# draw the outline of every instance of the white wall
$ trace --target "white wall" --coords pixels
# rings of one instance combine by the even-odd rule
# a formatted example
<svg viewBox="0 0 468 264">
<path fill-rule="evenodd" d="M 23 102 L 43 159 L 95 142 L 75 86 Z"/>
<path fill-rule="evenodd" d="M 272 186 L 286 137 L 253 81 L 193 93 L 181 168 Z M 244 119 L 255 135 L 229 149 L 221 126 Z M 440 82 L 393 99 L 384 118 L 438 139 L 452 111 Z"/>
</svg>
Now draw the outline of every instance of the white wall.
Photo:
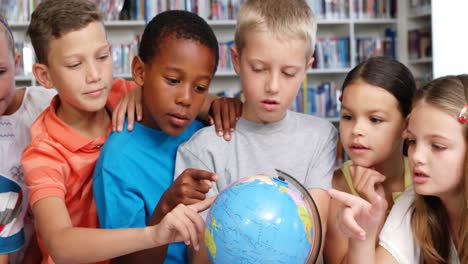
<svg viewBox="0 0 468 264">
<path fill-rule="evenodd" d="M 468 73 L 468 0 L 432 0 L 432 32 L 433 54 L 433 68 L 434 78 L 450 74 L 455 74 Z"/>
</svg>

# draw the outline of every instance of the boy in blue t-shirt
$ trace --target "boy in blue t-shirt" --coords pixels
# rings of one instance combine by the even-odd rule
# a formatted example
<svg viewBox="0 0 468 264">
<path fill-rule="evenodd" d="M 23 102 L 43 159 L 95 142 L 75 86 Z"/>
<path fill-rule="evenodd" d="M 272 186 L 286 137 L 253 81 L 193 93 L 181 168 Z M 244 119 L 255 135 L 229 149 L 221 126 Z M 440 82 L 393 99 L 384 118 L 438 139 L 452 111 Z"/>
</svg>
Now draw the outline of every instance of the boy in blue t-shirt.
<svg viewBox="0 0 468 264">
<path fill-rule="evenodd" d="M 143 109 L 143 117 L 141 123 L 135 123 L 133 131 L 129 132 L 126 128 L 120 133 L 112 133 L 103 148 L 95 169 L 93 184 L 93 189 L 101 227 L 108 229 L 142 227 L 158 223 L 169 211 L 180 203 L 190 204 L 203 199 L 210 188 L 210 181 L 216 180 L 216 174 L 204 171 L 188 169 L 181 173 L 179 181 L 172 185 L 176 153 L 178 146 L 204 125 L 195 120 L 208 94 L 208 88 L 217 67 L 218 57 L 218 42 L 210 26 L 201 18 L 195 14 L 184 11 L 167 11 L 158 15 L 149 22 L 143 34 L 138 54 L 132 62 L 133 80 L 142 87 Z M 186 246 L 182 243 L 175 243 L 168 246 L 139 252 L 119 258 L 120 262 L 139 263 L 146 261 L 152 262 L 179 263 L 188 262 Z"/>
</svg>

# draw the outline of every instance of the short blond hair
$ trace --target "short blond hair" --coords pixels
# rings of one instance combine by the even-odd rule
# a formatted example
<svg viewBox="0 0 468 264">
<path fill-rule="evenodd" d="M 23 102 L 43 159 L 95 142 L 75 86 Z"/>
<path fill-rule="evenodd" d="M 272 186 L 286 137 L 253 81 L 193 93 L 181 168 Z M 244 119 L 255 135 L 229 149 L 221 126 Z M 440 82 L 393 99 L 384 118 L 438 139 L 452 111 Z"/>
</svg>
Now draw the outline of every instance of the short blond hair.
<svg viewBox="0 0 468 264">
<path fill-rule="evenodd" d="M 253 31 L 266 31 L 279 39 L 301 39 L 307 41 L 309 48 L 307 52 L 307 60 L 313 55 L 315 47 L 317 26 L 315 15 L 308 4 L 303 0 L 247 0 L 243 5 L 238 15 L 235 33 L 235 44 L 237 50 L 240 54 L 245 45 L 247 33 Z"/>
</svg>

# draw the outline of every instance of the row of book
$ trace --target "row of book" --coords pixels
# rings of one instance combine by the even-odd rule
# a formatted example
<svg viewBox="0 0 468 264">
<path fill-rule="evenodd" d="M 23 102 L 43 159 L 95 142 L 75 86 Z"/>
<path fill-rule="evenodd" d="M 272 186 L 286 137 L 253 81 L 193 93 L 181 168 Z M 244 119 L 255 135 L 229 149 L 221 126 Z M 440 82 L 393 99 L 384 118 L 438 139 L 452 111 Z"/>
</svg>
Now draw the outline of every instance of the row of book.
<svg viewBox="0 0 468 264">
<path fill-rule="evenodd" d="M 427 27 L 427 28 L 416 29 L 408 31 L 408 57 L 411 59 L 417 59 L 428 58 L 432 57 L 432 47 L 431 28 Z"/>
<path fill-rule="evenodd" d="M 294 102 L 291 107 L 291 110 L 304 113 L 310 114 L 321 117 L 331 118 L 335 118 L 339 116 L 340 109 L 341 105 L 339 100 L 341 92 L 337 87 L 334 82 L 328 81 L 320 84 L 316 87 L 311 87 L 304 85 L 299 91 Z"/>
<path fill-rule="evenodd" d="M 233 70 L 233 67 L 231 57 L 231 48 L 234 44 L 234 41 L 230 41 L 226 42 L 223 42 L 219 43 L 219 55 L 218 72 L 229 72 Z"/>
<path fill-rule="evenodd" d="M 314 11 L 318 19 L 345 19 L 350 17 L 350 13 L 353 18 L 363 19 L 376 18 L 395 18 L 397 10 L 397 0 L 308 0 L 309 4 Z M 351 2 L 353 6 L 352 11 L 350 6 Z"/>
<path fill-rule="evenodd" d="M 232 20 L 236 19 L 239 10 L 245 0 L 91 0 L 95 3 L 104 11 L 106 20 L 142 20 L 149 21 L 154 15 L 164 11 L 177 9 L 190 11 L 198 14 L 202 17 L 209 20 Z M 396 13 L 396 0 L 307 0 L 308 3 L 315 12 L 318 19 L 344 19 L 350 17 L 350 13 L 355 18 L 394 18 Z M 44 0 L 0 0 L 0 14 L 6 14 L 9 21 L 29 21 L 31 12 Z M 353 1 L 353 10 L 350 10 L 350 1 Z M 419 0 L 417 3 L 425 1 Z"/>
<path fill-rule="evenodd" d="M 397 0 L 350 0 L 353 1 L 353 7 L 352 13 L 354 18 L 361 19 L 384 18 L 395 18 L 397 11 Z"/>
<path fill-rule="evenodd" d="M 199 14 L 202 17 L 209 20 L 232 20 L 236 19 L 238 13 L 244 1 L 245 0 L 155 0 L 144 0 L 145 6 L 145 12 L 149 14 L 156 14 L 168 10 L 185 10 Z M 133 1 L 141 1 L 139 0 L 130 0 Z"/>
<path fill-rule="evenodd" d="M 104 13 L 106 20 L 140 20 L 149 21 L 154 15 L 167 10 L 187 10 L 198 14 L 205 19 L 210 20 L 232 20 L 236 19 L 239 9 L 245 0 L 92 0 Z M 30 15 L 35 8 L 45 0 L 0 0 L 0 13 L 6 16 L 7 20 L 17 22 L 30 20 Z"/>
<path fill-rule="evenodd" d="M 330 69 L 345 68 L 350 67 L 350 37 L 330 38 L 323 38 L 319 37 L 316 44 L 315 55 L 314 53 L 315 58 L 314 63 L 311 67 L 318 69 Z"/>
<path fill-rule="evenodd" d="M 125 75 L 131 73 L 131 66 L 134 56 L 138 54 L 138 44 L 136 40 L 131 43 L 127 44 L 112 44 L 111 49 L 112 58 L 113 64 L 113 73 L 117 75 Z"/>
<path fill-rule="evenodd" d="M 381 56 L 389 57 L 395 59 L 396 59 L 396 52 L 397 48 L 396 37 L 396 31 L 392 29 L 387 28 L 383 37 L 378 36 L 364 37 L 356 38 L 356 63 L 360 63 L 370 57 Z"/>
<path fill-rule="evenodd" d="M 349 0 L 307 0 L 309 5 L 314 11 L 317 18 L 322 20 L 329 19 L 344 19 L 349 18 Z"/>
</svg>

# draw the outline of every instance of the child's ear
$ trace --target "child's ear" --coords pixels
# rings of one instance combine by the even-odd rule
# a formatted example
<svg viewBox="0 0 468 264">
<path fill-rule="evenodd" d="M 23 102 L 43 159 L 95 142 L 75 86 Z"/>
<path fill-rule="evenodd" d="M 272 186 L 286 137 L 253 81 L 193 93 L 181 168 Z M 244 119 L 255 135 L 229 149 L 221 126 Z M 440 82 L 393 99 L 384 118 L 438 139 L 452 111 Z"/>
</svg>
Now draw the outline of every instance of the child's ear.
<svg viewBox="0 0 468 264">
<path fill-rule="evenodd" d="M 20 61 L 21 57 L 20 53 L 15 53 L 14 62 L 15 71 L 15 75 L 18 74 Z"/>
<path fill-rule="evenodd" d="M 239 54 L 235 45 L 232 45 L 230 49 L 231 51 L 231 60 L 235 71 L 239 76 L 240 70 L 239 63 L 240 58 Z"/>
<path fill-rule="evenodd" d="M 35 77 L 38 82 L 43 86 L 47 88 L 53 88 L 54 85 L 53 82 L 50 77 L 48 67 L 44 64 L 39 63 L 35 63 L 32 70 Z"/>
<path fill-rule="evenodd" d="M 144 63 L 139 56 L 135 56 L 133 59 L 132 64 L 132 76 L 134 81 L 138 86 L 142 87 L 144 83 L 145 71 L 145 65 Z"/>
<path fill-rule="evenodd" d="M 312 56 L 307 63 L 306 68 L 306 70 L 309 70 L 312 66 L 313 63 L 315 59 L 314 56 Z"/>
</svg>

